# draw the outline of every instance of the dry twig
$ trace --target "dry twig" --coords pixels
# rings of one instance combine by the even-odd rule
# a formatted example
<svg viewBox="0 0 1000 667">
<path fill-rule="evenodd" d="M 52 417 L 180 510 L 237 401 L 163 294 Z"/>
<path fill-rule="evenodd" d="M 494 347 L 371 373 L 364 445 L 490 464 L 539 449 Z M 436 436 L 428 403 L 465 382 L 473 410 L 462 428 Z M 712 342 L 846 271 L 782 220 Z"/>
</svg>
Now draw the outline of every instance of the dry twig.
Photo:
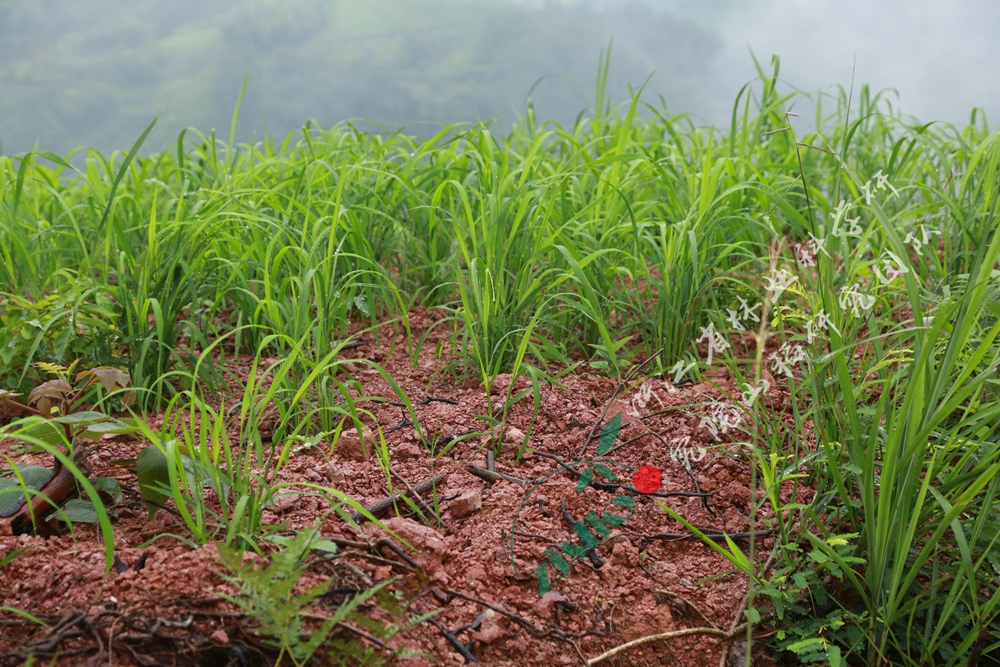
<svg viewBox="0 0 1000 667">
<path fill-rule="evenodd" d="M 647 636 L 620 645 L 586 661 L 587 666 L 595 665 L 630 649 L 650 643 L 698 635 L 705 635 L 719 637 L 723 639 L 731 639 L 747 628 L 745 623 L 728 632 L 714 627 L 708 627 L 690 628 Z"/>
<path fill-rule="evenodd" d="M 395 504 L 401 500 L 403 496 L 409 494 L 395 494 L 387 498 L 382 499 L 371 504 L 365 508 L 367 513 L 377 518 L 389 511 Z M 443 473 L 418 484 L 412 488 L 412 495 L 417 496 L 425 494 L 437 486 L 442 484 L 447 479 L 447 473 Z M 354 512 L 349 516 L 353 521 L 358 522 L 362 520 L 365 516 L 360 512 Z"/>
</svg>

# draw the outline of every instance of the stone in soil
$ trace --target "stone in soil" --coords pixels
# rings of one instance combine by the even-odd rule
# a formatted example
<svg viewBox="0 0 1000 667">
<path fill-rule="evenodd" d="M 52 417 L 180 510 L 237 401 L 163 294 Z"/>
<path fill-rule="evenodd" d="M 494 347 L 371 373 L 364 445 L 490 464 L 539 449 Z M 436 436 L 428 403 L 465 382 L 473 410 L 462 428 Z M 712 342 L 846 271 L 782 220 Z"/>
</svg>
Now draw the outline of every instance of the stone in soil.
<svg viewBox="0 0 1000 667">
<path fill-rule="evenodd" d="M 448 507 L 450 515 L 454 519 L 464 519 L 479 511 L 482 506 L 482 501 L 481 494 L 477 492 L 465 494 L 451 502 Z"/>
</svg>

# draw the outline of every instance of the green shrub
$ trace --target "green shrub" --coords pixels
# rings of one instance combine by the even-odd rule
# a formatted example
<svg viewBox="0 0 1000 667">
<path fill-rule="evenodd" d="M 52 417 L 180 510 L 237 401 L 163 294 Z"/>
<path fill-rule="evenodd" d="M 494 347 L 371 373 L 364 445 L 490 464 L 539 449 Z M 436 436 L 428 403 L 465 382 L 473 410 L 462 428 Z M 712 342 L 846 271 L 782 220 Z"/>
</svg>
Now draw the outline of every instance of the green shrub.
<svg viewBox="0 0 1000 667">
<path fill-rule="evenodd" d="M 0 388 L 16 391 L 22 391 L 38 383 L 45 374 L 34 368 L 33 363 L 44 362 L 68 366 L 77 361 L 82 367 L 106 365 L 112 361 L 112 350 L 117 331 L 116 324 L 117 308 L 104 289 L 96 286 L 87 288 L 73 282 L 67 274 L 58 291 L 53 291 L 36 300 L 13 294 L 3 294 L 0 298 Z"/>
</svg>

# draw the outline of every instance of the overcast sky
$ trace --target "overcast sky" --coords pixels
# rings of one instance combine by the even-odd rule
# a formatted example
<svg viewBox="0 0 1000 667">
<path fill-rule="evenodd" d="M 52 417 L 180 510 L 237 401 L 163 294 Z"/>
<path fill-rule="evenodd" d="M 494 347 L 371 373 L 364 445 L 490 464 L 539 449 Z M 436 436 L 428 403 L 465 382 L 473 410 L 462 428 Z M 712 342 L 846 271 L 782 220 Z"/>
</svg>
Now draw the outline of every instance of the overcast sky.
<svg viewBox="0 0 1000 667">
<path fill-rule="evenodd" d="M 599 47 L 614 37 L 611 90 L 623 100 L 626 79 L 637 85 L 654 70 L 647 101 L 663 93 L 671 112 L 690 112 L 699 121 L 727 126 L 736 92 L 756 75 L 749 49 L 769 72 L 771 55 L 780 55 L 782 81 L 811 93 L 850 86 L 856 56 L 855 90 L 867 82 L 876 91 L 891 87 L 899 92 L 898 109 L 923 121 L 942 120 L 963 126 L 974 106 L 983 107 L 993 122 L 1000 121 L 1000 2 L 993 0 L 601 0 L 172 0 L 0 0 L 0 138 L 7 153 L 29 150 L 33 144 L 61 153 L 83 144 L 105 151 L 129 146 L 155 114 L 165 111 L 147 148 L 167 147 L 183 126 L 227 131 L 241 76 L 249 65 L 251 73 L 238 139 L 260 136 L 265 116 L 273 133 L 282 134 L 313 118 L 326 125 L 360 115 L 396 127 L 416 121 L 446 121 L 500 118 L 507 128 L 537 77 L 553 73 L 534 93 L 539 112 L 569 123 L 592 100 Z"/>
<path fill-rule="evenodd" d="M 992 122 L 1000 121 L 1000 3 L 984 0 L 840 0 L 833 2 L 798 0 L 752 0 L 726 14 L 718 26 L 725 46 L 714 58 L 712 69 L 716 104 L 711 114 L 718 123 L 720 110 L 725 114 L 727 97 L 753 75 L 748 45 L 765 64 L 772 54 L 779 54 L 782 62 L 782 77 L 792 85 L 808 90 L 829 89 L 830 84 L 850 85 L 855 54 L 857 59 L 856 83 L 869 83 L 873 89 L 896 88 L 903 112 L 925 120 L 944 120 L 958 124 L 967 123 L 972 106 L 984 107 Z M 679 3 L 663 0 L 657 4 L 666 8 Z"/>
</svg>

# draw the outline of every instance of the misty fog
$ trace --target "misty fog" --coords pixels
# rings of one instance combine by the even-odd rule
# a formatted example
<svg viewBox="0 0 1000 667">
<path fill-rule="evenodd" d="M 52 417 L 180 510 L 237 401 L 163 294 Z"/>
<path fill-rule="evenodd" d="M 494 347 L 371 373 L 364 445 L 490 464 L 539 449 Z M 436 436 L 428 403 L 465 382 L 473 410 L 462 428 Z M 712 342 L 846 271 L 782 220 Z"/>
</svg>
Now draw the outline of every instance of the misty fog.
<svg viewBox="0 0 1000 667">
<path fill-rule="evenodd" d="M 3 153 L 14 154 L 38 147 L 62 154 L 80 145 L 107 151 L 128 147 L 158 112 L 163 113 L 146 149 L 167 147 L 187 125 L 226 138 L 244 72 L 250 72 L 237 135 L 242 142 L 268 134 L 279 139 L 311 118 L 325 127 L 350 119 L 426 134 L 443 123 L 494 119 L 504 131 L 524 108 L 530 90 L 539 117 L 570 123 L 593 102 L 600 50 L 614 38 L 609 83 L 614 101 L 627 99 L 629 82 L 638 87 L 653 73 L 642 98 L 673 113 L 690 113 L 697 123 L 725 123 L 739 88 L 756 76 L 751 50 L 765 69 L 777 53 L 785 85 L 813 93 L 851 84 L 893 89 L 892 107 L 924 121 L 967 122 L 972 106 L 984 107 L 989 118 L 1000 117 L 1000 92 L 995 65 L 1000 55 L 1000 6 L 981 0 L 842 1 L 835 4 L 790 0 L 608 0 L 591 2 L 503 0 L 175 0 L 0 0 L 0 137 Z"/>
</svg>

